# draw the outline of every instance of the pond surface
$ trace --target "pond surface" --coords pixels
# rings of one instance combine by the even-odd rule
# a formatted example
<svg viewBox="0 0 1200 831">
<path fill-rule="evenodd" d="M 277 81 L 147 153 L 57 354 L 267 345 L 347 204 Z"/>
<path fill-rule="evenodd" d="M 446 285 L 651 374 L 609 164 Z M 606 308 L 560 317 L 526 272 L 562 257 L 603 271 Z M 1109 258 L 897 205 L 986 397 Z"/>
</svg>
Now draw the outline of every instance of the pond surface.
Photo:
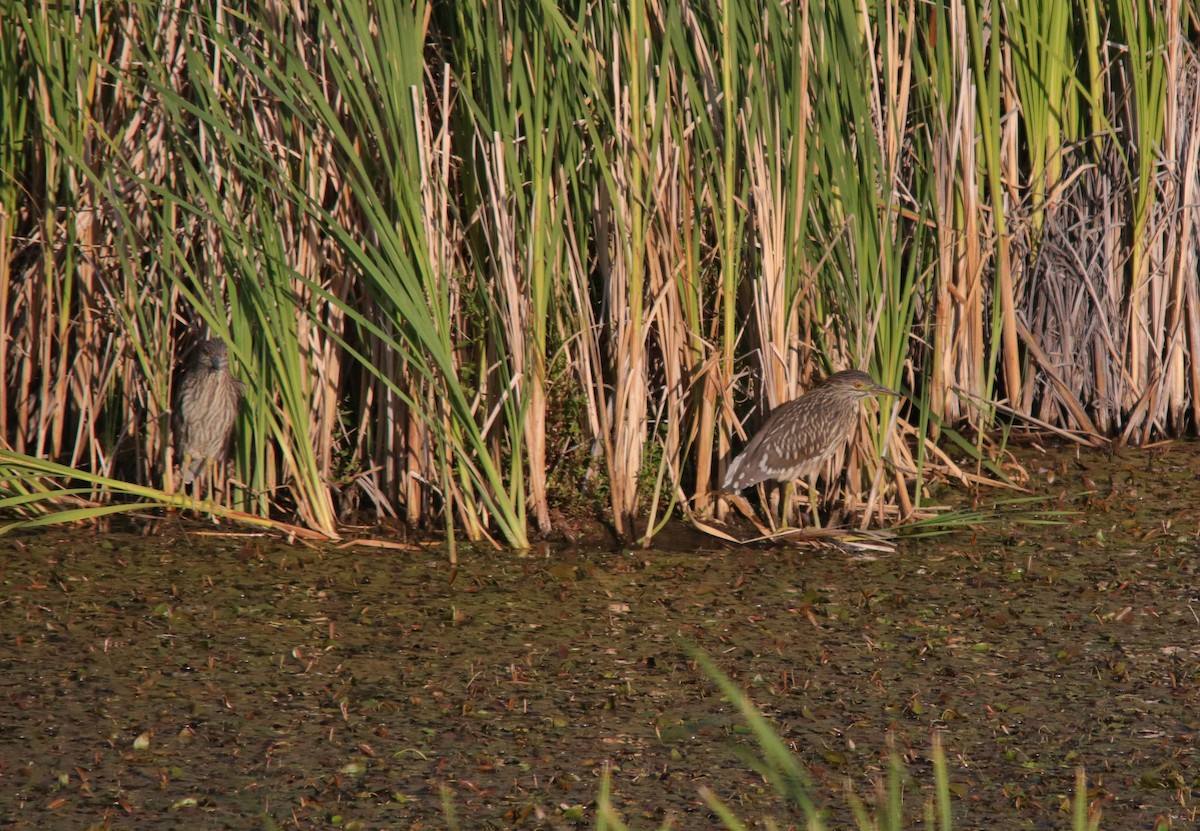
<svg viewBox="0 0 1200 831">
<path fill-rule="evenodd" d="M 1154 452 L 1128 451 L 1117 459 L 1060 449 L 1022 459 L 1045 503 L 999 509 L 997 522 L 936 539 L 903 542 L 896 552 L 865 555 L 829 547 L 513 554 L 467 550 L 453 576 L 443 553 L 294 547 L 263 538 L 214 535 L 212 525 L 172 523 L 157 537 L 56 530 L 0 540 L 0 825 L 9 828 L 594 828 L 600 774 L 610 766 L 614 802 L 632 828 L 716 828 L 696 790 L 710 787 L 750 826 L 805 827 L 800 810 L 778 800 L 742 756 L 756 748 L 735 709 L 683 651 L 685 640 L 703 649 L 748 693 L 806 765 L 833 827 L 850 828 L 846 786 L 870 800 L 874 780 L 887 769 L 889 732 L 910 773 L 904 808 L 914 828 L 931 793 L 930 736 L 940 730 L 950 764 L 956 829 L 1068 828 L 1075 769 L 1084 765 L 1103 829 L 1193 828 L 1200 817 L 1200 447 L 1180 442 Z M 1027 524 L 1059 510 L 1058 525 Z"/>
</svg>

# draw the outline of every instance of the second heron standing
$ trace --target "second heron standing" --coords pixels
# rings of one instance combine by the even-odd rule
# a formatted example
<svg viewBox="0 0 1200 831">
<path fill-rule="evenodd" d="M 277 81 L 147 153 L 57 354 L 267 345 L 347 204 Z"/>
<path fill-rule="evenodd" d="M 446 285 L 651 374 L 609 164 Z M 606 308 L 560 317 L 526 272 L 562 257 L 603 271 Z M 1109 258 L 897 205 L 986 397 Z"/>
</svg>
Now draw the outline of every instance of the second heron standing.
<svg viewBox="0 0 1200 831">
<path fill-rule="evenodd" d="M 196 360 L 181 379 L 176 408 L 177 448 L 181 455 L 180 466 L 184 485 L 199 481 L 209 463 L 219 463 L 225 459 L 245 384 L 234 377 L 230 370 L 226 343 L 209 338 L 200 345 Z"/>
<path fill-rule="evenodd" d="M 723 491 L 737 492 L 765 481 L 788 483 L 801 478 L 809 480 L 820 472 L 822 465 L 846 443 L 857 424 L 861 401 L 876 395 L 900 395 L 896 391 L 878 384 L 865 371 L 847 370 L 834 374 L 806 393 L 777 407 L 728 468 L 723 483 Z"/>
</svg>

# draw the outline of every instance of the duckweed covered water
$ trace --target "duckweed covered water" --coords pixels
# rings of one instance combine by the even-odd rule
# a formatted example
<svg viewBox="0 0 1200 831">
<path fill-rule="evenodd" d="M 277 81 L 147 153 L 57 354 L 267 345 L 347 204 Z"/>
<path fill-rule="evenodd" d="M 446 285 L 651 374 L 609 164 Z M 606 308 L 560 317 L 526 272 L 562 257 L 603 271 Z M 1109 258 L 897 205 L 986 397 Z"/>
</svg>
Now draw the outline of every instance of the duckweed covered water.
<svg viewBox="0 0 1200 831">
<path fill-rule="evenodd" d="M 53 530 L 0 541 L 0 824 L 9 828 L 592 828 L 600 773 L 610 765 L 616 804 L 632 827 L 708 828 L 716 824 L 696 792 L 707 785 L 752 826 L 771 816 L 783 827 L 804 827 L 799 810 L 779 802 L 742 756 L 754 747 L 734 709 L 688 660 L 679 639 L 696 644 L 742 685 L 807 765 L 834 827 L 851 827 L 843 788 L 871 798 L 873 778 L 886 771 L 889 731 L 909 770 L 906 809 L 916 828 L 933 781 L 927 757 L 932 730 L 941 730 L 950 762 L 956 828 L 1068 828 L 1075 767 L 1084 765 L 1103 829 L 1194 828 L 1200 815 L 1200 575 L 1200 447 L 1178 443 L 1158 452 L 1076 458 L 1068 449 L 1024 459 L 1048 511 L 1062 511 L 1059 525 L 1027 525 L 1031 508 L 1002 512 L 997 523 L 869 557 L 829 548 L 595 552 L 558 550 L 529 556 L 471 550 L 453 575 L 443 554 L 304 548 L 253 537 L 215 537 L 207 524 L 152 537 Z"/>
</svg>

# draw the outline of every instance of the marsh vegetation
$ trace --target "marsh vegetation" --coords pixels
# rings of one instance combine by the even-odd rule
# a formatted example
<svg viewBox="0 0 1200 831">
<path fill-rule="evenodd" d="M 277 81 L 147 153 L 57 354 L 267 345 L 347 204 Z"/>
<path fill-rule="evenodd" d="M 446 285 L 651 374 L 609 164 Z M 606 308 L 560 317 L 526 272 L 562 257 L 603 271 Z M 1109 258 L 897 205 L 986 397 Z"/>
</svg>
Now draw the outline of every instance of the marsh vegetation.
<svg viewBox="0 0 1200 831">
<path fill-rule="evenodd" d="M 1140 444 L 1196 427 L 1200 164 L 1194 3 L 691 3 L 408 2 L 39 4 L 0 0 L 0 459 L 6 508 L 40 523 L 49 512 L 163 506 L 178 485 L 168 426 L 177 374 L 206 333 L 227 342 L 236 377 L 247 385 L 222 505 L 329 538 L 348 520 L 392 519 L 520 549 L 587 509 L 626 539 L 649 542 L 669 519 L 718 521 L 727 508 L 712 496 L 729 456 L 768 412 L 834 370 L 860 367 L 907 398 L 862 420 L 834 500 L 859 521 L 887 524 L 923 516 L 940 481 L 972 485 L 1003 478 L 1005 456 L 994 431 L 1013 420 L 1088 442 Z"/>
</svg>

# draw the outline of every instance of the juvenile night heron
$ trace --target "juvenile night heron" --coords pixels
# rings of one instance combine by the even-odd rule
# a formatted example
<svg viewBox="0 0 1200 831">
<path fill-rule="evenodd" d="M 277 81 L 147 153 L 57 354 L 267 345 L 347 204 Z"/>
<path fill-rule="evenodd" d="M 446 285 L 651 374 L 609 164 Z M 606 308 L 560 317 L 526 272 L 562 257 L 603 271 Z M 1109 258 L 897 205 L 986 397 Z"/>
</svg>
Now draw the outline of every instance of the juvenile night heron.
<svg viewBox="0 0 1200 831">
<path fill-rule="evenodd" d="M 723 484 L 723 491 L 736 492 L 768 480 L 789 483 L 797 479 L 809 479 L 819 473 L 823 465 L 850 437 L 856 425 L 861 400 L 878 395 L 899 395 L 895 391 L 875 383 L 869 375 L 859 370 L 849 370 L 836 373 L 803 395 L 777 407 L 728 468 Z"/>
<path fill-rule="evenodd" d="M 217 464 L 225 459 L 245 383 L 234 378 L 230 370 L 226 343 L 209 339 L 200 345 L 196 359 L 181 379 L 175 412 L 176 420 L 177 449 L 182 455 L 181 468 L 184 484 L 190 484 L 200 478 L 210 460 Z"/>
</svg>

